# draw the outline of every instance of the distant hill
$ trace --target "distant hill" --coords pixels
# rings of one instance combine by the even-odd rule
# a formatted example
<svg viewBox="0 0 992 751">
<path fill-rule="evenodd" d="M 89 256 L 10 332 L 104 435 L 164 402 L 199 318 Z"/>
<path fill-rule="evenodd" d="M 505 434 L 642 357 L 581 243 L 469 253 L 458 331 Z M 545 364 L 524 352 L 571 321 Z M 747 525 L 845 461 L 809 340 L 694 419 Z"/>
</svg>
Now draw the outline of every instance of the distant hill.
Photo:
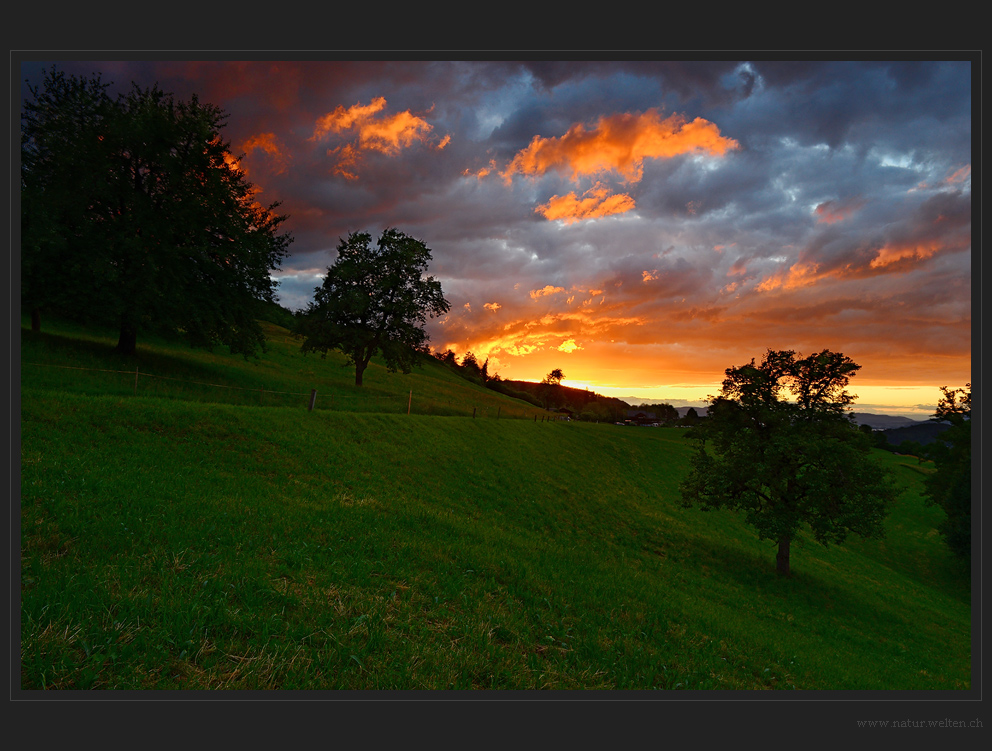
<svg viewBox="0 0 992 751">
<path fill-rule="evenodd" d="M 919 421 L 904 417 L 854 412 L 853 414 L 855 421 L 858 425 L 868 425 L 874 429 L 879 430 L 884 430 L 907 427 L 927 423 L 927 420 Z"/>
<path fill-rule="evenodd" d="M 925 446 L 937 440 L 941 433 L 951 427 L 949 423 L 940 423 L 927 421 L 908 426 L 881 431 L 890 445 L 897 446 L 905 441 L 913 441 Z"/>
<path fill-rule="evenodd" d="M 632 406 L 626 402 L 617 398 L 604 396 L 586 389 L 580 389 L 564 386 L 559 386 L 549 391 L 547 384 L 525 381 L 506 379 L 503 382 L 512 388 L 529 394 L 542 402 L 547 398 L 549 407 L 555 408 L 564 407 L 580 412 L 594 402 L 605 405 L 619 414 Z"/>
<path fill-rule="evenodd" d="M 654 398 L 646 398 L 630 396 L 616 397 L 634 407 L 647 404 L 660 404 L 667 403 L 679 409 L 683 409 L 687 410 L 690 406 L 695 408 L 698 413 L 700 409 L 705 409 L 706 402 L 702 401 L 697 402 L 676 399 Z"/>
</svg>

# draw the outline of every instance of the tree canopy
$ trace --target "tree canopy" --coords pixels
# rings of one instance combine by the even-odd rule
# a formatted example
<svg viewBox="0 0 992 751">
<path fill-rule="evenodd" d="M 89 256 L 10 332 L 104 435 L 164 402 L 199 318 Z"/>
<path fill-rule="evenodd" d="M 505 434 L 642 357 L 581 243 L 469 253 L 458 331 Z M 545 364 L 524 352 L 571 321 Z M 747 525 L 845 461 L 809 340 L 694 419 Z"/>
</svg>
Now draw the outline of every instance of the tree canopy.
<svg viewBox="0 0 992 751">
<path fill-rule="evenodd" d="M 392 228 L 386 228 L 374 245 L 370 233 L 354 232 L 339 243 L 337 260 L 328 269 L 322 285 L 315 290 L 314 299 L 300 317 L 296 332 L 303 337 L 302 351 L 326 354 L 328 350 L 339 349 L 355 367 L 355 384 L 361 387 L 364 373 L 373 356 L 381 352 L 389 370 L 407 373 L 426 354 L 429 337 L 424 328 L 428 318 L 442 315 L 450 309 L 450 303 L 444 298 L 440 282 L 432 276 L 425 276 L 432 254 L 426 244 Z"/>
<path fill-rule="evenodd" d="M 194 347 L 222 343 L 247 357 L 264 347 L 264 333 L 255 319 L 261 301 L 273 301 L 275 286 L 268 273 L 281 263 L 292 237 L 276 232 L 287 217 L 276 214 L 277 202 L 264 207 L 255 200 L 256 192 L 220 134 L 227 116 L 217 107 L 197 100 L 180 101 L 155 86 L 144 89 L 133 83 L 131 91 L 112 99 L 100 77 L 80 78 L 52 69 L 23 105 L 21 121 L 22 261 L 22 304 L 32 311 L 32 327 L 39 328 L 41 310 L 47 308 L 74 318 L 99 320 L 119 327 L 118 351 L 133 355 L 140 330 L 181 332 Z"/>
<path fill-rule="evenodd" d="M 932 420 L 950 422 L 951 426 L 929 447 L 928 452 L 935 462 L 937 470 L 926 479 L 926 490 L 929 504 L 941 506 L 947 516 L 938 528 L 951 550 L 963 560 L 970 562 L 971 549 L 971 383 L 962 389 L 941 388 L 942 395 Z"/>
<path fill-rule="evenodd" d="M 884 515 L 896 492 L 890 478 L 870 455 L 870 440 L 855 425 L 847 408 L 855 398 L 844 389 L 860 367 L 842 354 L 825 350 L 803 359 L 792 351 L 768 351 L 762 362 L 727 369 L 720 395 L 711 399 L 707 418 L 687 435 L 699 442 L 689 474 L 680 486 L 684 506 L 700 505 L 704 510 L 721 507 L 744 512 L 746 522 L 756 529 L 760 538 L 777 542 L 777 571 L 787 576 L 790 572 L 790 545 L 806 529 L 821 544 L 840 543 L 851 531 L 865 537 L 882 536 Z"/>
</svg>

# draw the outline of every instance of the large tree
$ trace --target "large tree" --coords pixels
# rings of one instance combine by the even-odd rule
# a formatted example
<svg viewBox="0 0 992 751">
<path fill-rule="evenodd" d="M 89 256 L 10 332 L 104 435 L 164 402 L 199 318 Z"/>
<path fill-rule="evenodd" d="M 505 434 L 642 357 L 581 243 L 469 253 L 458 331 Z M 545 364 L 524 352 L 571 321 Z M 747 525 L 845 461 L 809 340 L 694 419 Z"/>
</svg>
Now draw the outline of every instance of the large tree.
<svg viewBox="0 0 992 751">
<path fill-rule="evenodd" d="M 433 254 L 424 243 L 392 228 L 386 228 L 375 244 L 368 232 L 354 232 L 339 243 L 337 260 L 328 269 L 322 285 L 315 290 L 314 299 L 300 317 L 296 332 L 303 337 L 302 351 L 326 353 L 334 349 L 342 351 L 355 368 L 355 385 L 362 386 L 364 373 L 374 355 L 381 353 L 389 370 L 408 373 L 427 351 L 428 335 L 424 328 L 428 318 L 442 315 L 450 309 L 450 304 L 444 297 L 440 282 L 425 273 Z"/>
<path fill-rule="evenodd" d="M 179 101 L 156 86 L 143 89 L 134 84 L 130 92 L 111 99 L 99 77 L 77 78 L 52 69 L 39 87 L 32 87 L 22 112 L 22 281 L 25 306 L 32 310 L 33 326 L 37 326 L 41 308 L 48 307 L 73 317 L 97 319 L 119 327 L 118 352 L 134 354 L 139 330 L 181 332 L 194 347 L 221 343 L 248 357 L 264 346 L 264 335 L 256 319 L 260 301 L 273 301 L 275 286 L 269 274 L 285 257 L 291 236 L 276 232 L 286 217 L 276 214 L 277 202 L 263 207 L 220 133 L 227 116 L 218 107 L 197 100 Z"/>
<path fill-rule="evenodd" d="M 711 399 L 707 417 L 688 436 L 699 441 L 689 474 L 680 486 L 684 506 L 723 507 L 744 512 L 746 521 L 757 530 L 759 537 L 777 543 L 777 572 L 790 575 L 790 544 L 806 529 L 819 543 L 842 542 L 851 531 L 863 537 L 882 536 L 884 516 L 896 493 L 889 477 L 870 454 L 870 441 L 855 425 L 848 408 L 855 398 L 844 389 L 860 367 L 842 354 L 825 350 L 803 359 L 792 351 L 768 351 L 762 362 L 727 369 L 720 395 Z"/>
<path fill-rule="evenodd" d="M 926 490 L 929 504 L 941 506 L 947 516 L 938 528 L 951 550 L 965 561 L 970 562 L 971 548 L 971 383 L 962 389 L 941 388 L 942 395 L 932 419 L 936 421 L 948 421 L 952 426 L 944 431 L 930 447 L 928 452 L 935 462 L 937 470 L 926 479 Z"/>
<path fill-rule="evenodd" d="M 29 87 L 31 97 L 24 102 L 21 120 L 21 304 L 31 314 L 32 330 L 40 331 L 42 311 L 55 309 L 68 314 L 72 310 L 88 309 L 88 305 L 80 305 L 77 298 L 93 290 L 87 265 L 99 249 L 94 194 L 106 187 L 98 177 L 105 152 L 102 135 L 106 132 L 113 112 L 113 103 L 99 75 L 82 79 L 54 70 L 47 73 L 42 87 Z"/>
</svg>

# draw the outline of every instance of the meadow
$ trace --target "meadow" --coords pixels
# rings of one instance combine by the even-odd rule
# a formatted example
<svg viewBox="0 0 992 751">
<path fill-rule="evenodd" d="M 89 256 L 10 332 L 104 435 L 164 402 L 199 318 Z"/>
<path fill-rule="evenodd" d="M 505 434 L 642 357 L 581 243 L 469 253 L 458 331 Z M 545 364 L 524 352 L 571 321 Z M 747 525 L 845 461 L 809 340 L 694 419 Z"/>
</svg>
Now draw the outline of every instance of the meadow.
<svg viewBox="0 0 992 751">
<path fill-rule="evenodd" d="M 793 547 L 791 578 L 775 574 L 773 544 L 761 542 L 736 514 L 681 508 L 677 489 L 692 449 L 681 430 L 553 421 L 540 409 L 470 383 L 435 361 L 405 376 L 372 363 L 359 390 L 341 356 L 305 357 L 286 330 L 267 324 L 270 348 L 258 361 L 193 350 L 163 339 L 139 340 L 137 359 L 116 356 L 113 333 L 48 320 L 42 333 L 21 330 L 20 553 L 21 688 L 26 689 L 605 689 L 958 690 L 971 688 L 971 585 L 935 530 L 943 512 L 924 504 L 921 493 L 926 464 L 878 450 L 874 457 L 892 470 L 902 492 L 886 523 L 886 538 L 825 547 L 811 541 Z"/>
</svg>

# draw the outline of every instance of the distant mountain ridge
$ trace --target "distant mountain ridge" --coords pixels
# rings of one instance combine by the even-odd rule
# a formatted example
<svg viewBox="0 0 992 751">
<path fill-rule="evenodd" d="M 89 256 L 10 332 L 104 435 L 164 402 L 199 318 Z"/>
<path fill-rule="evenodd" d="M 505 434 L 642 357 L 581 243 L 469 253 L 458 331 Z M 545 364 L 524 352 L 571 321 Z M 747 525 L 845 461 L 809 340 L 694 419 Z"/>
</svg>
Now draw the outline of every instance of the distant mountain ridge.
<svg viewBox="0 0 992 751">
<path fill-rule="evenodd" d="M 853 412 L 855 422 L 859 425 L 867 424 L 874 429 L 885 430 L 910 427 L 927 424 L 928 420 L 916 421 L 906 417 Z M 689 409 L 695 409 L 698 416 L 702 417 L 707 415 L 707 406 L 676 406 L 680 418 L 685 417 Z M 648 404 L 665 403 L 665 400 L 649 400 L 629 397 L 622 400 L 635 404 Z"/>
<path fill-rule="evenodd" d="M 859 425 L 868 425 L 874 429 L 883 430 L 915 426 L 929 422 L 928 420 L 914 420 L 905 417 L 854 412 L 853 414 L 855 422 Z"/>
</svg>

